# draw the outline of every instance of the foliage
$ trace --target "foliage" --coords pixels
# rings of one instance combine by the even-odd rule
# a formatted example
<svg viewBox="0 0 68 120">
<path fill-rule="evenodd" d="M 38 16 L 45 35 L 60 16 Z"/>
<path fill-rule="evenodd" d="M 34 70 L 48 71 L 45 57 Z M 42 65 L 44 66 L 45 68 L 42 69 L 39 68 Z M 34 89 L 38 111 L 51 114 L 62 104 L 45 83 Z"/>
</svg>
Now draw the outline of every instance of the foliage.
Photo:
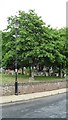
<svg viewBox="0 0 68 120">
<path fill-rule="evenodd" d="M 3 47 L 2 45 L 3 51 L 3 55 L 2 53 L 3 61 L 3 65 L 4 67 L 14 69 L 15 67 L 15 59 L 16 57 L 15 52 L 16 49 L 17 53 L 17 60 L 18 68 L 23 68 L 23 66 L 27 67 L 40 65 L 41 66 L 55 66 L 60 68 L 61 65 L 64 70 L 66 66 L 66 63 L 68 60 L 67 56 L 68 52 L 66 46 L 66 28 L 56 29 L 51 28 L 50 26 L 46 26 L 46 25 L 41 18 L 42 17 L 38 17 L 34 10 L 29 10 L 29 12 L 27 13 L 23 11 L 19 11 L 18 14 L 18 16 L 12 16 L 8 18 L 8 25 L 6 30 L 7 31 L 2 33 L 3 39 Z M 19 28 L 17 32 L 17 28 L 15 31 L 14 24 L 17 19 L 19 22 Z M 14 37 L 15 33 L 16 30 L 18 35 L 17 38 Z"/>
<path fill-rule="evenodd" d="M 0 31 L 0 68 L 2 65 L 2 31 Z"/>
</svg>

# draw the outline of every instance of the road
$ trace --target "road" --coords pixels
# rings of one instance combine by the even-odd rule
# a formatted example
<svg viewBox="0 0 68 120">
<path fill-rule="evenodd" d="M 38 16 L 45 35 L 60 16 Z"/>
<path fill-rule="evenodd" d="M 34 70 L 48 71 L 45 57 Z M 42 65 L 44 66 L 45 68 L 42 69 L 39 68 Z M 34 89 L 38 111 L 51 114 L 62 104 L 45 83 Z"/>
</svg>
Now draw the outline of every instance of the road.
<svg viewBox="0 0 68 120">
<path fill-rule="evenodd" d="M 2 106 L 2 117 L 5 118 L 66 118 L 66 94 L 64 93 L 65 94 L 60 94 L 52 96 L 41 98 L 36 99 L 27 101 L 23 101 L 18 103 L 9 104 L 5 105 Z"/>
</svg>

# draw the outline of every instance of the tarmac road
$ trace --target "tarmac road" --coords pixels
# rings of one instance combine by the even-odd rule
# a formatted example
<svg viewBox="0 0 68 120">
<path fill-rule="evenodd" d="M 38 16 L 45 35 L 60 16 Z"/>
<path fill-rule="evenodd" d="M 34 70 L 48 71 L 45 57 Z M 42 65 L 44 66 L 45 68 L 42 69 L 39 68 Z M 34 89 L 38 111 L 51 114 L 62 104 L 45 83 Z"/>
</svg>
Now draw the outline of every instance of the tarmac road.
<svg viewBox="0 0 68 120">
<path fill-rule="evenodd" d="M 62 94 L 60 94 L 52 96 L 45 97 L 31 100 L 19 102 L 20 103 L 5 104 L 7 105 L 2 106 L 2 118 L 66 118 L 66 94 L 64 93 Z"/>
</svg>

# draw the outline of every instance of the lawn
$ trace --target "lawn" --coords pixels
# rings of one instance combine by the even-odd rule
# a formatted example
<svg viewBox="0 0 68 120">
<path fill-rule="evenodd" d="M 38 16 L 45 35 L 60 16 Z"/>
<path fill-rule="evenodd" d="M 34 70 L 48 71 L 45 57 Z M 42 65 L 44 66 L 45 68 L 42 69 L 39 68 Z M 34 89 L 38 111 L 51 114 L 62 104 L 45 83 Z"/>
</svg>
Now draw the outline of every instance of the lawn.
<svg viewBox="0 0 68 120">
<path fill-rule="evenodd" d="M 15 82 L 15 75 L 11 75 L 10 73 L 10 75 L 6 74 L 2 74 L 2 76 L 0 73 L 0 84 L 14 84 Z M 19 83 L 26 82 L 28 81 L 29 77 L 30 76 L 24 76 L 26 75 L 22 76 L 24 75 L 18 75 L 18 81 Z"/>
<path fill-rule="evenodd" d="M 0 75 L 0 84 L 3 84 L 1 85 L 6 84 L 14 84 L 15 82 L 15 75 L 1 74 Z M 34 81 L 39 81 L 43 82 L 41 81 L 54 80 L 64 80 L 66 79 L 57 77 L 53 77 L 39 76 L 35 76 L 34 79 Z M 25 82 L 29 82 L 29 76 L 22 75 L 18 75 L 18 82 L 21 83 Z"/>
<path fill-rule="evenodd" d="M 37 76 L 36 75 L 35 80 L 43 81 L 48 80 L 64 80 L 64 78 L 57 77 L 49 76 L 45 77 L 47 76 Z"/>
</svg>

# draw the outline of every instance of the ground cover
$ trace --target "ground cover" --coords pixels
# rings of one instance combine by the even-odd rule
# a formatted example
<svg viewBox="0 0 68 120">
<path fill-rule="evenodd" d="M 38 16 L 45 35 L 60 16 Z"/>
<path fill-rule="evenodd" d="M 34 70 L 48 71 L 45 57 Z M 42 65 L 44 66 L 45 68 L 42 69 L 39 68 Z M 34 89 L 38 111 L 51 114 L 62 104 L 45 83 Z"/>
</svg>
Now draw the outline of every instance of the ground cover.
<svg viewBox="0 0 68 120">
<path fill-rule="evenodd" d="M 1 85 L 6 84 L 14 84 L 15 82 L 15 75 L 11 75 L 10 73 L 10 75 L 6 74 L 0 74 L 0 85 L 3 84 Z M 33 82 L 35 81 L 39 81 L 43 82 L 43 81 L 56 80 L 65 80 L 65 78 L 56 77 L 50 76 L 52 77 L 48 76 L 47 77 L 45 76 L 35 76 Z M 18 82 L 21 83 L 26 82 L 30 82 L 30 77 L 26 75 L 18 75 Z"/>
</svg>

